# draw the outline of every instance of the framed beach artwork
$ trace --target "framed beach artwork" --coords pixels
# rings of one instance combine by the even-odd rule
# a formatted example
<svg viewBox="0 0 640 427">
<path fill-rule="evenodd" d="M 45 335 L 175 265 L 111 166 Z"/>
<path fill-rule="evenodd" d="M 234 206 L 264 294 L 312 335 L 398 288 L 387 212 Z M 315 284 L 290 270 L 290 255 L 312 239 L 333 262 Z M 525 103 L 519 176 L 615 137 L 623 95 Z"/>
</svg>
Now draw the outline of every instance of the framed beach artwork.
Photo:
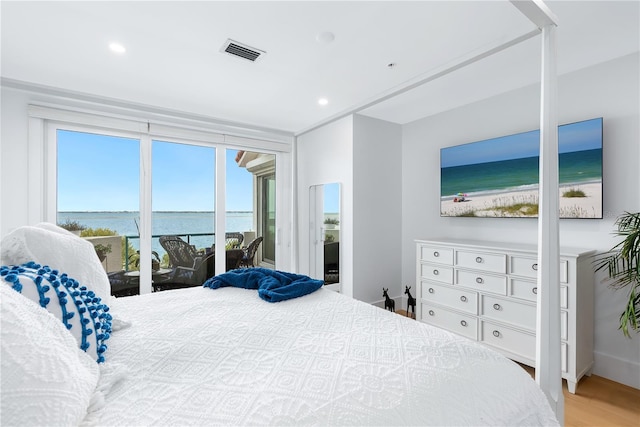
<svg viewBox="0 0 640 427">
<path fill-rule="evenodd" d="M 450 217 L 538 217 L 539 155 L 539 130 L 535 130 L 441 149 L 441 193 L 440 206 L 441 216 Z M 560 218 L 590 218 L 601 219 L 603 214 L 602 180 L 603 176 L 603 118 L 594 119 L 561 125 L 558 129 L 559 161 L 559 202 Z"/>
</svg>

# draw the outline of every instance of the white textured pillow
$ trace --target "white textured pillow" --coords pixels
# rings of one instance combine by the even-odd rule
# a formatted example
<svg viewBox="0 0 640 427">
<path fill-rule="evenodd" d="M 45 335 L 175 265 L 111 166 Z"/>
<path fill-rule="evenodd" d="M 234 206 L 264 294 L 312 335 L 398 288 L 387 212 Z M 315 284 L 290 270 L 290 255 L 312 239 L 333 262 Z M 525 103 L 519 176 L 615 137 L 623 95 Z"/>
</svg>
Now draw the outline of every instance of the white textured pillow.
<svg viewBox="0 0 640 427">
<path fill-rule="evenodd" d="M 62 322 L 75 338 L 80 349 L 84 350 L 95 360 L 99 363 L 106 361 L 104 355 L 107 348 L 106 342 L 110 337 L 112 320 L 108 306 L 102 302 L 100 297 L 65 273 L 52 269 L 48 266 L 42 266 L 33 262 L 17 266 L 0 266 L 0 282 L 4 282 L 18 292 L 47 310 Z"/>
<path fill-rule="evenodd" d="M 33 261 L 39 264 L 52 266 L 66 273 L 96 293 L 106 304 L 110 304 L 111 296 L 109 279 L 99 260 L 91 243 L 53 224 L 47 223 L 41 223 L 35 226 L 22 226 L 12 231 L 5 236 L 0 244 L 0 265 L 18 265 Z"/>
<path fill-rule="evenodd" d="M 82 421 L 86 414 L 99 378 L 99 367 L 89 356 L 78 348 L 76 342 L 59 320 L 30 300 L 21 295 L 10 287 L 3 284 L 0 286 L 1 316 L 1 404 L 2 424 L 12 426 L 77 425 Z"/>
</svg>

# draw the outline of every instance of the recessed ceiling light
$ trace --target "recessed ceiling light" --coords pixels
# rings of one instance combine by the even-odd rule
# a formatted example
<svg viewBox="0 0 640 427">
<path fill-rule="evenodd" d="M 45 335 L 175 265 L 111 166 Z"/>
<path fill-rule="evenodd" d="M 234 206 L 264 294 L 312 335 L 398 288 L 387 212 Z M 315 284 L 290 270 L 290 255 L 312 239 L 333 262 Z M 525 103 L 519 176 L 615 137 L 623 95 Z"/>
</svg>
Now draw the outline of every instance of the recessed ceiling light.
<svg viewBox="0 0 640 427">
<path fill-rule="evenodd" d="M 317 42 L 327 44 L 332 42 L 336 39 L 334 33 L 326 31 L 327 32 L 322 32 L 317 34 L 316 39 Z"/>
<path fill-rule="evenodd" d="M 328 99 L 326 98 L 322 98 L 318 99 L 318 104 L 322 106 L 324 106 L 328 104 Z"/>
<path fill-rule="evenodd" d="M 109 46 L 110 50 L 115 53 L 122 54 L 126 52 L 126 51 L 125 47 L 122 44 L 114 42 L 112 43 L 110 43 Z"/>
</svg>

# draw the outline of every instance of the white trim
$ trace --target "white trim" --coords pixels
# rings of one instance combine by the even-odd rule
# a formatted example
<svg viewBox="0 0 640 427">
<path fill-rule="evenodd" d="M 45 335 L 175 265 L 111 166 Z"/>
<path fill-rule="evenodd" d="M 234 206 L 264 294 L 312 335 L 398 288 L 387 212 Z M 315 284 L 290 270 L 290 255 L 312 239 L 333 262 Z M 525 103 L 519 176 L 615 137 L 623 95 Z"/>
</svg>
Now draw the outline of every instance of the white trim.
<svg viewBox="0 0 640 427">
<path fill-rule="evenodd" d="M 83 113 L 94 112 L 101 116 L 150 123 L 163 124 L 222 133 L 229 135 L 283 143 L 290 145 L 294 133 L 280 130 L 217 119 L 207 116 L 193 114 L 124 101 L 117 99 L 92 95 L 74 91 L 20 81 L 3 77 L 0 81 L 1 86 L 36 94 L 50 96 L 56 102 L 37 101 L 32 104 L 45 108 Z"/>
<path fill-rule="evenodd" d="M 139 288 L 140 294 L 152 293 L 152 276 L 151 271 L 152 267 L 151 263 L 152 259 L 152 166 L 152 137 L 147 134 L 140 137 L 140 149 L 139 202 L 140 224 L 139 230 L 140 234 L 139 245 L 140 243 L 140 255 L 139 259 L 140 271 Z"/>
<path fill-rule="evenodd" d="M 640 389 L 640 361 L 623 359 L 612 355 L 597 351 L 594 351 L 594 362 L 593 373 L 616 382 L 638 389 Z"/>
<path fill-rule="evenodd" d="M 510 2 L 530 20 L 541 29 L 549 25 L 558 25 L 558 18 L 548 7 L 542 0 L 510 0 Z"/>
<path fill-rule="evenodd" d="M 225 177 L 222 179 L 216 179 L 215 184 L 215 244 L 216 248 L 225 248 L 226 212 L 226 167 L 226 156 L 227 146 L 221 146 L 216 148 L 215 165 L 216 177 Z M 215 262 L 215 272 L 226 272 L 226 250 L 216 251 Z M 216 232 L 221 229 L 224 232 Z M 222 257 L 218 255 L 223 254 Z"/>
<path fill-rule="evenodd" d="M 45 169 L 44 161 L 45 157 L 45 140 L 44 120 L 36 118 L 28 118 L 28 154 L 27 158 L 28 202 L 28 224 L 35 224 L 41 221 L 45 218 L 45 208 L 46 204 L 45 195 L 46 190 L 44 177 Z"/>
</svg>

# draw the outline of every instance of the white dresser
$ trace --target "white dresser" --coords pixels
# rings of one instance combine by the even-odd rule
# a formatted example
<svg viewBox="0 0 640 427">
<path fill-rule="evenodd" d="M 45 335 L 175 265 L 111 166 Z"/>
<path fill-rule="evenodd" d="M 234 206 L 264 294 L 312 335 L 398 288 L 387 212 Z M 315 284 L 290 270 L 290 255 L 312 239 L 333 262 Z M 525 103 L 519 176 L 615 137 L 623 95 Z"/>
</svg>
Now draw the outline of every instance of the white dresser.
<svg viewBox="0 0 640 427">
<path fill-rule="evenodd" d="M 509 358 L 530 366 L 535 366 L 536 343 L 535 339 L 537 284 L 537 247 L 533 245 L 442 238 L 431 240 L 417 240 L 416 303 L 417 319 L 481 342 L 501 352 Z M 561 247 L 560 254 L 562 376 L 567 380 L 569 392 L 575 393 L 576 385 L 583 375 L 590 375 L 593 364 L 593 299 L 594 277 L 591 254 L 595 251 Z"/>
</svg>

